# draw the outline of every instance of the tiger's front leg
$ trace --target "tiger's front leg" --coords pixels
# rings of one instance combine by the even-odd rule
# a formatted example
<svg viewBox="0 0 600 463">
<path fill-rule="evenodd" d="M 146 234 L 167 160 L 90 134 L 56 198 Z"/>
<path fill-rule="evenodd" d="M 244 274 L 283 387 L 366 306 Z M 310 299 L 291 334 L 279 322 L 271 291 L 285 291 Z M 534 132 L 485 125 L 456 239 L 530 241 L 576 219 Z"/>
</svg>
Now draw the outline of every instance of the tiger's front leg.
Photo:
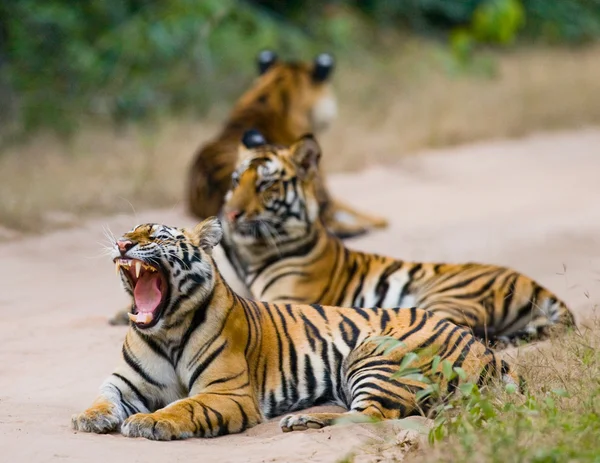
<svg viewBox="0 0 600 463">
<path fill-rule="evenodd" d="M 119 374 L 115 374 L 108 378 L 102 386 L 100 394 L 89 408 L 83 412 L 72 416 L 71 421 L 72 428 L 77 431 L 99 433 L 108 433 L 116 430 L 127 417 L 135 413 L 149 411 L 149 401 L 129 379 Z"/>
<path fill-rule="evenodd" d="M 122 434 L 129 437 L 143 437 L 153 440 L 166 440 L 183 439 L 195 436 L 204 437 L 213 437 L 226 434 L 238 433 L 257 424 L 262 420 L 262 416 L 250 390 L 236 390 L 234 394 L 230 390 L 221 392 L 205 392 L 173 403 L 153 413 L 140 413 L 127 418 L 122 427 Z"/>
<path fill-rule="evenodd" d="M 71 422 L 73 429 L 86 432 L 105 433 L 117 430 L 127 417 L 139 413 L 151 412 L 185 395 L 181 388 L 172 365 L 168 359 L 148 349 L 139 334 L 129 329 L 123 345 L 121 361 L 112 375 L 107 378 L 100 389 L 100 394 L 89 408 L 83 412 L 73 416 Z"/>
</svg>

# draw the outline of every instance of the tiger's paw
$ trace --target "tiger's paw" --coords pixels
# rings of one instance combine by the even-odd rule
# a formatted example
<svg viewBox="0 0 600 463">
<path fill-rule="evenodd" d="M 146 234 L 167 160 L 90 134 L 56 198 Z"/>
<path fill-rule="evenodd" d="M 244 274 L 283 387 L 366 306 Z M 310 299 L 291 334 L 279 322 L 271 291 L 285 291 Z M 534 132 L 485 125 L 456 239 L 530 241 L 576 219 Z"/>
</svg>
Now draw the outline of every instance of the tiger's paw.
<svg viewBox="0 0 600 463">
<path fill-rule="evenodd" d="M 143 437 L 152 440 L 159 440 L 163 441 L 168 440 L 184 439 L 193 436 L 193 433 L 185 430 L 175 417 L 156 412 L 151 414 L 141 413 L 136 414 L 128 418 L 123 424 L 121 428 L 121 432 L 124 436 L 131 437 Z"/>
<path fill-rule="evenodd" d="M 121 310 L 117 312 L 116 312 L 114 316 L 113 317 L 109 319 L 108 323 L 113 326 L 126 326 L 130 324 L 130 320 L 128 314 L 129 314 L 129 310 Z"/>
<path fill-rule="evenodd" d="M 373 219 L 372 223 L 370 224 L 373 228 L 378 229 L 384 229 L 389 227 L 389 222 L 387 219 L 378 217 Z"/>
<path fill-rule="evenodd" d="M 319 429 L 329 425 L 321 419 L 309 414 L 297 414 L 295 415 L 288 415 L 283 418 L 280 422 L 280 426 L 283 432 L 299 431 L 303 431 L 309 429 Z"/>
<path fill-rule="evenodd" d="M 120 418 L 113 413 L 113 407 L 106 404 L 101 404 L 91 407 L 83 413 L 73 415 L 71 419 L 71 425 L 73 429 L 77 431 L 99 433 L 99 434 L 112 432 L 116 430 L 120 422 Z"/>
<path fill-rule="evenodd" d="M 333 234 L 338 238 L 344 240 L 344 239 L 355 238 L 366 234 L 370 231 L 366 228 L 358 226 L 359 227 L 333 225 L 329 225 L 328 228 L 329 232 Z"/>
</svg>

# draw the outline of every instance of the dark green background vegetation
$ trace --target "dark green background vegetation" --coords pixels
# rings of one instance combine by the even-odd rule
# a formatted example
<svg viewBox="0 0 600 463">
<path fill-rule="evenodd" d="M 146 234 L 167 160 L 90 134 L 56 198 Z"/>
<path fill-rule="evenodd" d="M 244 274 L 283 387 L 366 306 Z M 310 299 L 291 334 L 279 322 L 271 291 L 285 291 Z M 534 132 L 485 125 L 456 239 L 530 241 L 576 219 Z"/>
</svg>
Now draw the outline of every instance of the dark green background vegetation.
<svg viewBox="0 0 600 463">
<path fill-rule="evenodd" d="M 356 55 L 376 47 L 381 35 L 390 31 L 414 34 L 448 42 L 457 61 L 468 60 L 474 48 L 482 43 L 510 46 L 523 42 L 542 42 L 554 44 L 579 44 L 600 36 L 600 0 L 356 0 L 352 1 L 288 0 L 240 1 L 236 0 L 97 0 L 92 2 L 65 0 L 8 0 L 0 3 L 0 121 L 4 127 L 27 133 L 43 127 L 69 132 L 88 119 L 123 121 L 147 120 L 159 114 L 187 111 L 202 116 L 216 100 L 229 101 L 240 93 L 240 87 L 254 75 L 254 55 L 263 47 L 275 48 L 282 56 L 306 59 L 324 48 L 342 56 Z"/>
</svg>

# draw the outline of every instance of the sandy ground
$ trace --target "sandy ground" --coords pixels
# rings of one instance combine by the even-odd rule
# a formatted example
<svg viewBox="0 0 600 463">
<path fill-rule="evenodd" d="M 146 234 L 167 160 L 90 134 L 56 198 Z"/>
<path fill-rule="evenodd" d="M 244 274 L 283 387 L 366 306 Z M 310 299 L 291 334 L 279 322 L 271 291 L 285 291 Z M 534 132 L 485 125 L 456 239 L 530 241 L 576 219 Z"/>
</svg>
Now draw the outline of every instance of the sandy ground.
<svg viewBox="0 0 600 463">
<path fill-rule="evenodd" d="M 105 435 L 74 433 L 69 427 L 70 415 L 87 407 L 117 359 L 125 328 L 107 326 L 107 318 L 128 301 L 115 278 L 112 262 L 102 255 L 103 226 L 118 235 L 139 222 L 152 221 L 178 225 L 192 224 L 179 210 L 154 210 L 130 216 L 117 216 L 89 222 L 80 228 L 0 244 L 0 305 L 2 316 L 0 327 L 0 445 L 3 462 L 77 461 L 184 461 L 255 462 L 336 461 L 364 442 L 375 440 L 379 448 L 394 447 L 403 426 L 399 424 L 382 429 L 371 425 L 351 425 L 301 433 L 282 434 L 274 421 L 258 426 L 241 435 L 163 443 Z M 406 158 L 392 167 L 374 167 L 359 174 L 331 175 L 330 182 L 335 193 L 356 206 L 390 217 L 392 228 L 348 243 L 353 247 L 410 259 L 460 261 L 474 260 L 509 265 L 529 274 L 560 295 L 572 306 L 580 323 L 590 316 L 594 305 L 600 302 L 600 130 L 591 129 L 577 132 L 536 136 L 516 141 L 479 144 Z M 357 461 L 377 461 L 372 446 Z M 222 265 L 226 276 L 232 273 Z"/>
</svg>

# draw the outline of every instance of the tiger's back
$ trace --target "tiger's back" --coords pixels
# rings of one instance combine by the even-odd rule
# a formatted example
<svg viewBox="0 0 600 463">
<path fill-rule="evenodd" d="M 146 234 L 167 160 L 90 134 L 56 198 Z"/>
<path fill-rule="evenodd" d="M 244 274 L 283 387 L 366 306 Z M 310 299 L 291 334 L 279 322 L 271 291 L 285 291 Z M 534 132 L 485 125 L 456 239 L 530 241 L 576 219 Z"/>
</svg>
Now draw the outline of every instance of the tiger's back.
<svg viewBox="0 0 600 463">
<path fill-rule="evenodd" d="M 450 264 L 410 262 L 346 249 L 343 244 L 328 237 L 322 247 L 318 245 L 299 262 L 283 259 L 264 268 L 252 282 L 252 293 L 265 300 L 304 303 L 318 302 L 347 307 L 403 307 L 414 306 L 434 312 L 460 325 L 468 326 L 480 338 L 497 342 L 530 337 L 545 337 L 552 329 L 574 325 L 574 318 L 567 305 L 554 294 L 527 276 L 506 267 L 476 263 Z"/>
</svg>

